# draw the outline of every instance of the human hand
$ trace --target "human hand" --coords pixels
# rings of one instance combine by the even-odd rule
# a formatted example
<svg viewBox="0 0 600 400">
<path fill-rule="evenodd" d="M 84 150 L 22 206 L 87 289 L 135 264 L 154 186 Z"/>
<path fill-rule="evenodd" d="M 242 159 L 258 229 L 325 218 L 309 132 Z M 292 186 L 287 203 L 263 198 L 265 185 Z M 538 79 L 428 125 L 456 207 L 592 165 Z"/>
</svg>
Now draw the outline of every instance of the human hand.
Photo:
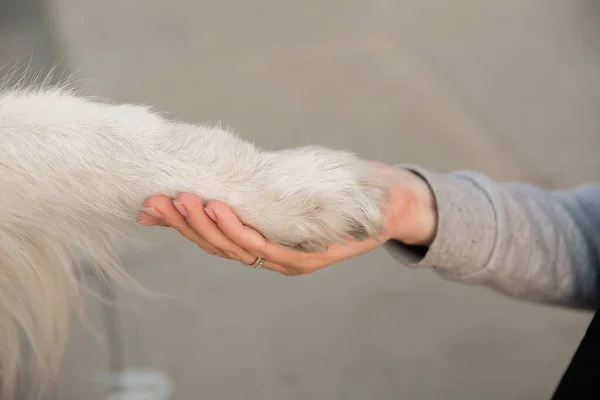
<svg viewBox="0 0 600 400">
<path fill-rule="evenodd" d="M 429 245 L 435 236 L 437 224 L 437 216 L 434 198 L 426 182 L 412 172 L 376 162 L 380 172 L 390 183 L 389 209 L 385 210 L 386 223 L 385 230 L 379 240 L 367 239 L 362 241 L 348 240 L 344 243 L 334 244 L 325 252 L 307 253 L 286 249 L 268 240 L 257 231 L 244 225 L 227 205 L 218 201 L 210 201 L 204 206 L 201 198 L 187 193 L 182 193 L 174 200 L 164 196 L 153 196 L 145 202 L 146 212 L 138 215 L 138 222 L 147 226 L 160 225 L 174 228 L 209 254 L 239 261 L 249 266 L 259 257 L 265 260 L 264 268 L 276 271 L 286 275 L 298 275 L 310 273 L 337 262 L 366 253 L 381 245 L 388 240 L 395 239 L 410 245 Z"/>
</svg>

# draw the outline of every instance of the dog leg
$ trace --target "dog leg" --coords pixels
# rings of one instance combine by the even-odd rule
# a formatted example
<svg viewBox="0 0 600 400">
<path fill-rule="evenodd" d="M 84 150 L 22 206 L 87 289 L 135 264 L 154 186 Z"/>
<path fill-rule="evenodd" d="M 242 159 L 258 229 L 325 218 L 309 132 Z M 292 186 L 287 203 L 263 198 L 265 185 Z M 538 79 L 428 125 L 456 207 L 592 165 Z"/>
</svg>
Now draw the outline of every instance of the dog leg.
<svg viewBox="0 0 600 400">
<path fill-rule="evenodd" d="M 349 238 L 361 239 L 378 236 L 383 228 L 383 210 L 387 200 L 387 186 L 369 164 L 348 153 L 316 147 L 307 147 L 273 152 L 263 151 L 224 129 L 170 121 L 144 107 L 129 105 L 112 105 L 77 96 L 71 91 L 61 88 L 41 90 L 14 90 L 0 94 L 0 251 L 3 256 L 0 262 L 0 330 L 23 329 L 43 371 L 51 376 L 65 341 L 68 307 L 77 297 L 76 267 L 80 261 L 87 261 L 105 275 L 117 279 L 124 277 L 111 242 L 123 236 L 127 225 L 132 224 L 146 197 L 156 194 L 174 196 L 180 192 L 196 193 L 207 201 L 215 199 L 228 203 L 242 220 L 282 246 L 309 251 L 324 250 L 328 245 Z M 14 368 L 14 349 L 0 349 L 5 378 Z"/>
</svg>

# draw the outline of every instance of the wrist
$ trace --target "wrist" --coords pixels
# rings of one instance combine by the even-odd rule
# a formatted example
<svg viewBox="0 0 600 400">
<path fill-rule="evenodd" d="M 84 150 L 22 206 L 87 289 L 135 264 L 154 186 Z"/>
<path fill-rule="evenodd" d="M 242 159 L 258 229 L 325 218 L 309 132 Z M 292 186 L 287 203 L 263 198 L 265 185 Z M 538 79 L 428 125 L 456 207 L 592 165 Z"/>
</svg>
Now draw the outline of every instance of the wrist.
<svg viewBox="0 0 600 400">
<path fill-rule="evenodd" d="M 408 245 L 419 246 L 429 246 L 436 237 L 438 220 L 436 199 L 430 186 L 420 175 L 407 169 L 396 168 L 395 178 L 393 182 L 390 194 L 390 200 L 393 216 L 391 238 Z"/>
</svg>

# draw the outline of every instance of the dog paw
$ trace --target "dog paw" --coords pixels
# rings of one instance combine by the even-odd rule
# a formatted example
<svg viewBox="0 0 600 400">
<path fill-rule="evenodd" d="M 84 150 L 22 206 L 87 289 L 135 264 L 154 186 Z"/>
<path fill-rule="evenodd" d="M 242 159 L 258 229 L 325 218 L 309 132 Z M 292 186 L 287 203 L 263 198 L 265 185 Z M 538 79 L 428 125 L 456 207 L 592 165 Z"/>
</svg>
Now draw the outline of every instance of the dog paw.
<svg viewBox="0 0 600 400">
<path fill-rule="evenodd" d="M 271 240 L 287 248 L 309 252 L 325 251 L 330 245 L 349 238 L 359 240 L 378 237 L 383 231 L 385 222 L 383 212 L 388 200 L 388 186 L 375 166 L 348 153 L 316 147 L 304 147 L 272 153 L 264 153 L 254 182 L 253 199 L 235 208 L 241 219 Z"/>
</svg>

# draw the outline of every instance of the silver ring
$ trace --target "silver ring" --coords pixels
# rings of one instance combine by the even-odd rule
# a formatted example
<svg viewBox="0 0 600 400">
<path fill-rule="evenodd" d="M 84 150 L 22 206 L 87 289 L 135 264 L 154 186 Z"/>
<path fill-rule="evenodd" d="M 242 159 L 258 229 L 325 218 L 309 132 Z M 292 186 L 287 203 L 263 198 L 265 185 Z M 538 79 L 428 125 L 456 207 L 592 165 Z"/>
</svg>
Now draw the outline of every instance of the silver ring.
<svg viewBox="0 0 600 400">
<path fill-rule="evenodd" d="M 263 258 L 259 257 L 257 257 L 253 263 L 246 265 L 250 268 L 257 269 L 257 268 L 261 268 L 264 266 L 265 262 L 265 261 Z"/>
</svg>

